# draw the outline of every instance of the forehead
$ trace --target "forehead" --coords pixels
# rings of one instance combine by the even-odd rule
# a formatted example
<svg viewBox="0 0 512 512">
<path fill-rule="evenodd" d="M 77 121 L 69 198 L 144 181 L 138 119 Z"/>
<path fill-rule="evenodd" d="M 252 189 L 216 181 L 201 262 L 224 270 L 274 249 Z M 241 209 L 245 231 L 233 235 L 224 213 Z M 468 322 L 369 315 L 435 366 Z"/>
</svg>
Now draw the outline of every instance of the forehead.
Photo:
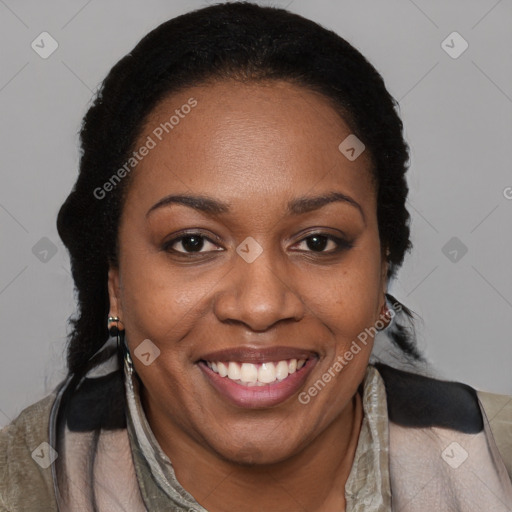
<svg viewBox="0 0 512 512">
<path fill-rule="evenodd" d="M 190 88 L 168 96 L 150 113 L 135 147 L 152 146 L 136 167 L 128 196 L 136 194 L 139 200 L 156 201 L 164 195 L 179 192 L 213 194 L 226 201 L 274 201 L 283 196 L 303 195 L 311 190 L 322 191 L 335 189 L 357 197 L 358 202 L 372 204 L 374 200 L 374 189 L 370 171 L 370 156 L 365 152 L 352 162 L 340 151 L 339 146 L 351 133 L 351 129 L 324 96 L 299 86 L 279 81 L 241 83 L 236 81 L 223 81 Z"/>
</svg>

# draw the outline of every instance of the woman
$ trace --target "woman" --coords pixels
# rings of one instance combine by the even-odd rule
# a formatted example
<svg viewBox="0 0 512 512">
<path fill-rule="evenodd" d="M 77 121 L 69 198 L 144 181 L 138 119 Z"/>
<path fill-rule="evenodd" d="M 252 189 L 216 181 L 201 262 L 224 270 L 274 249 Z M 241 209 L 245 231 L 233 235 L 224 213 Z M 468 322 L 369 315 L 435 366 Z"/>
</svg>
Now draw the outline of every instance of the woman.
<svg viewBox="0 0 512 512">
<path fill-rule="evenodd" d="M 395 104 L 377 71 L 348 42 L 310 21 L 283 10 L 231 2 L 202 9 L 168 21 L 150 33 L 110 71 L 82 126 L 80 176 L 58 215 L 58 232 L 69 250 L 80 305 L 68 349 L 69 376 L 51 396 L 29 408 L 2 432 L 1 506 L 4 510 L 338 511 L 510 510 L 512 506 L 508 429 L 512 423 L 509 398 L 478 393 L 464 384 L 441 381 L 419 374 L 423 359 L 410 335 L 412 314 L 386 291 L 410 247 L 406 176 L 408 154 Z M 370 359 L 377 337 L 387 337 L 414 371 L 406 372 Z M 499 422 L 491 427 L 484 413 L 492 410 Z"/>
</svg>

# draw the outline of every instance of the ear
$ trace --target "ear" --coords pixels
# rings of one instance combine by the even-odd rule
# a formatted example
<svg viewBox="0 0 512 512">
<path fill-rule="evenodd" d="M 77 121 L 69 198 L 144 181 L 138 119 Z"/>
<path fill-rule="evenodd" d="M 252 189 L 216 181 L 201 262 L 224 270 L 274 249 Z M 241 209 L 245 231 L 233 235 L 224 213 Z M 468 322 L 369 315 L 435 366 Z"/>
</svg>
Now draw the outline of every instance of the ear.
<svg viewBox="0 0 512 512">
<path fill-rule="evenodd" d="M 381 261 L 382 259 L 381 268 L 381 286 L 383 293 L 384 296 L 387 291 L 388 283 L 388 277 L 387 275 L 389 267 L 388 256 L 389 256 L 389 252 L 387 248 L 385 248 L 382 252 L 382 256 Z"/>
<path fill-rule="evenodd" d="M 388 279 L 387 274 L 389 266 L 388 259 L 389 254 L 387 248 L 384 248 L 381 252 L 381 267 L 380 284 L 382 293 L 379 305 L 378 319 L 388 325 L 390 320 L 385 314 L 386 308 L 385 310 L 386 301 L 385 294 L 387 293 Z"/>
<path fill-rule="evenodd" d="M 121 294 L 120 278 L 119 273 L 119 268 L 111 266 L 109 267 L 108 278 L 108 288 L 110 309 L 109 312 L 109 316 L 118 317 L 120 320 L 118 324 L 119 329 L 124 330 L 124 325 L 122 321 L 123 317 Z"/>
</svg>

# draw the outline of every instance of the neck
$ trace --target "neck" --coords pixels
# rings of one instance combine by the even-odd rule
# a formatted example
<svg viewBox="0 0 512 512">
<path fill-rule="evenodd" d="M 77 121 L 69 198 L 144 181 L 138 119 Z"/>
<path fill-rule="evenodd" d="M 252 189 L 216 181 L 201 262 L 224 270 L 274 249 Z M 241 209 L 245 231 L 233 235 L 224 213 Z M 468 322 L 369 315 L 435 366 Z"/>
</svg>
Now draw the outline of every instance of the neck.
<svg viewBox="0 0 512 512">
<path fill-rule="evenodd" d="M 193 439 L 180 429 L 165 424 L 152 414 L 152 409 L 142 392 L 143 405 L 151 427 L 160 446 L 172 462 L 178 481 L 202 506 L 211 512 L 222 512 L 241 510 L 249 512 L 265 510 L 281 511 L 304 510 L 319 512 L 327 510 L 345 510 L 345 486 L 353 463 L 363 416 L 362 401 L 358 393 L 350 400 L 337 418 L 301 452 L 277 464 L 251 466 L 241 465 L 226 460 Z"/>
</svg>

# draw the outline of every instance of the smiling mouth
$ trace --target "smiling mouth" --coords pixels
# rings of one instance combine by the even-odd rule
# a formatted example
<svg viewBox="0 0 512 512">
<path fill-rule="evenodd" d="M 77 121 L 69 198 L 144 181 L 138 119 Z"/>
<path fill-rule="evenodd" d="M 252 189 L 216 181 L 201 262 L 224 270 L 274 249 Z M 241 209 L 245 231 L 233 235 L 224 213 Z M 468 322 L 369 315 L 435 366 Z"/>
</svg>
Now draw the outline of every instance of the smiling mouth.
<svg viewBox="0 0 512 512">
<path fill-rule="evenodd" d="M 256 364 L 247 362 L 242 363 L 234 361 L 203 361 L 211 370 L 220 376 L 247 387 L 258 386 L 265 386 L 284 381 L 291 375 L 302 368 L 306 363 L 308 359 L 287 359 L 285 360 L 264 362 Z"/>
</svg>

